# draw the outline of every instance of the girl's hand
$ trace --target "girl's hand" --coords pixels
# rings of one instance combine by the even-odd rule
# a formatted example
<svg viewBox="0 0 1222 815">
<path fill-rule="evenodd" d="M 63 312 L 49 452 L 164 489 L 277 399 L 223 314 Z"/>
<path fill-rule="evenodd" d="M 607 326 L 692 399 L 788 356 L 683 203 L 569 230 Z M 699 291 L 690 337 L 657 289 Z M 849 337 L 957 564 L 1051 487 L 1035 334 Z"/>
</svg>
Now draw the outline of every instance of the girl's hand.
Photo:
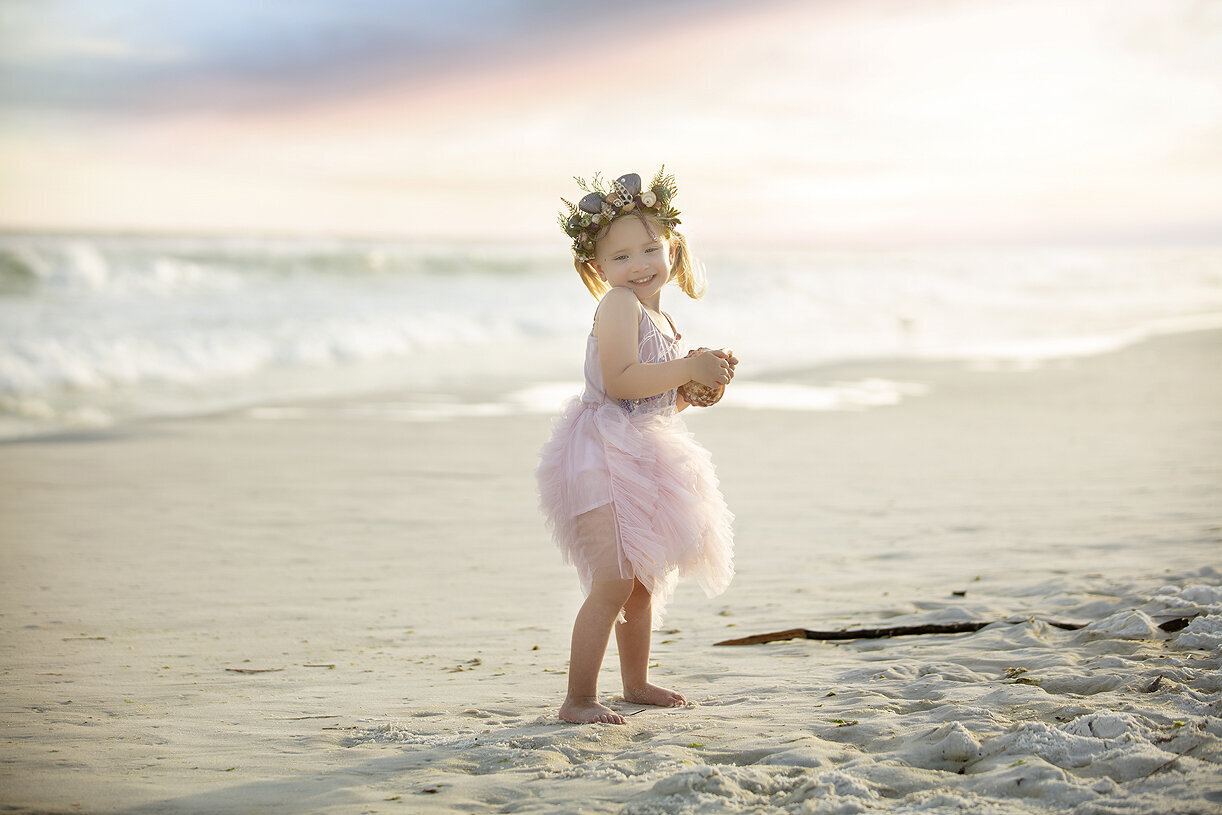
<svg viewBox="0 0 1222 815">
<path fill-rule="evenodd" d="M 714 350 L 714 353 L 728 362 L 730 367 L 729 371 L 730 379 L 732 380 L 735 374 L 736 367 L 739 361 L 734 355 L 733 350 Z"/>
<path fill-rule="evenodd" d="M 691 379 L 708 387 L 724 386 L 733 378 L 733 369 L 728 357 L 724 352 L 707 349 L 702 349 L 690 357 Z"/>
</svg>

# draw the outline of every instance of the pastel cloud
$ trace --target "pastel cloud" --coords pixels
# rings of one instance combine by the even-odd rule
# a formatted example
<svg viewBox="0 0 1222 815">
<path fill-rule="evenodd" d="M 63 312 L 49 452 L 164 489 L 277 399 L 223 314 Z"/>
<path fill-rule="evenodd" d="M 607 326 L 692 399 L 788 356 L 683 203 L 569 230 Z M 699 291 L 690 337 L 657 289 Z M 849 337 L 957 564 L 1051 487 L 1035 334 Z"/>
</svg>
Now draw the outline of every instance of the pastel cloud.
<svg viewBox="0 0 1222 815">
<path fill-rule="evenodd" d="M 364 7 L 372 16 L 339 17 L 339 4 L 307 4 L 294 28 L 276 34 L 277 50 L 255 47 L 274 25 L 265 19 L 244 39 L 223 30 L 189 39 L 163 36 L 160 80 L 122 85 L 110 107 L 81 120 L 79 111 L 21 112 L 12 101 L 0 140 L 9 182 L 0 181 L 0 223 L 172 229 L 315 231 L 546 240 L 559 195 L 569 191 L 571 174 L 652 170 L 662 160 L 679 174 L 694 229 L 713 239 L 856 244 L 1009 239 L 1210 239 L 1222 225 L 1221 70 L 1216 64 L 1222 21 L 1208 7 L 1175 0 L 1066 4 L 1049 0 L 1001 0 L 979 4 L 877 2 L 729 6 L 636 4 L 593 18 L 544 3 L 530 16 L 493 15 L 495 4 L 470 1 L 474 23 L 456 26 L 462 12 L 393 15 L 388 2 Z M 140 42 L 140 54 L 157 53 L 145 34 L 99 31 L 99 42 Z M 99 46 L 93 58 L 121 61 L 132 73 L 149 68 Z M 318 48 L 320 32 L 336 34 L 333 48 Z M 496 212 L 471 227 L 471 213 Z M 87 120 L 88 136 L 72 132 Z"/>
</svg>

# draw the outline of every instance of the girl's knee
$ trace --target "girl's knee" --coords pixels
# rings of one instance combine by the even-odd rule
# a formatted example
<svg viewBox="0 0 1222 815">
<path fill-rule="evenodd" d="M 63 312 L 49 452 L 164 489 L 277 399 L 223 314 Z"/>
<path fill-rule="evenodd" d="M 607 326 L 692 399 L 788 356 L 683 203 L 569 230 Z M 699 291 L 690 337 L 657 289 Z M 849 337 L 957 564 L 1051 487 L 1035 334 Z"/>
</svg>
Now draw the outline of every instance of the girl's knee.
<svg viewBox="0 0 1222 815">
<path fill-rule="evenodd" d="M 618 579 L 614 580 L 593 581 L 588 598 L 621 608 L 632 596 L 637 582 L 632 579 Z"/>
<path fill-rule="evenodd" d="M 637 581 L 634 585 L 633 589 L 624 606 L 626 610 L 634 614 L 639 614 L 651 608 L 651 604 L 652 598 L 650 593 L 644 585 Z"/>
</svg>

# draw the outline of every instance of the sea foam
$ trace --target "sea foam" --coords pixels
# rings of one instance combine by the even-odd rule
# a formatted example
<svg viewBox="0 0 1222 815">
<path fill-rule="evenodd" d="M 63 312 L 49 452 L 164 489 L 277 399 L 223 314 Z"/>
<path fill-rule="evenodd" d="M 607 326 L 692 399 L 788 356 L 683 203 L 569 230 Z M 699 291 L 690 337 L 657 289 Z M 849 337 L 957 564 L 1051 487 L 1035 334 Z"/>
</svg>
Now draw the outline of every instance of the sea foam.
<svg viewBox="0 0 1222 815">
<path fill-rule="evenodd" d="M 65 426 L 96 426 L 140 416 L 190 413 L 283 400 L 377 392 L 420 394 L 481 392 L 498 404 L 524 409 L 514 394 L 576 377 L 595 306 L 559 250 L 414 245 L 391 242 L 9 236 L 0 239 L 0 436 Z M 799 409 L 862 409 L 920 394 L 919 383 L 842 383 L 822 388 L 786 381 L 786 372 L 866 358 L 963 359 L 978 365 L 1032 365 L 1044 359 L 1109 351 L 1156 333 L 1222 326 L 1222 249 L 1174 251 L 792 254 L 761 257 L 709 256 L 710 291 L 699 304 L 670 291 L 663 301 L 690 344 L 732 348 L 744 362 L 726 405 Z"/>
</svg>

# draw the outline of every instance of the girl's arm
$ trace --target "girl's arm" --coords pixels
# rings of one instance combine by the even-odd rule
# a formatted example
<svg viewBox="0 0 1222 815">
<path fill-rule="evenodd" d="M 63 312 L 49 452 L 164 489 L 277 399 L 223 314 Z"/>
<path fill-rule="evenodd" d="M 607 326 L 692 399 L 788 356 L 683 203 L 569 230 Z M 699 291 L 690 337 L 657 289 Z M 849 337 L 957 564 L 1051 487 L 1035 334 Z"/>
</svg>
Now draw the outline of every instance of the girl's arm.
<svg viewBox="0 0 1222 815">
<path fill-rule="evenodd" d="M 692 380 L 711 386 L 729 382 L 729 364 L 711 352 L 703 352 L 693 356 L 661 363 L 643 363 L 639 362 L 638 329 L 641 318 L 641 307 L 632 291 L 616 288 L 604 295 L 596 315 L 594 332 L 599 344 L 600 366 L 607 395 L 617 399 L 644 399 L 675 388 Z"/>
</svg>

